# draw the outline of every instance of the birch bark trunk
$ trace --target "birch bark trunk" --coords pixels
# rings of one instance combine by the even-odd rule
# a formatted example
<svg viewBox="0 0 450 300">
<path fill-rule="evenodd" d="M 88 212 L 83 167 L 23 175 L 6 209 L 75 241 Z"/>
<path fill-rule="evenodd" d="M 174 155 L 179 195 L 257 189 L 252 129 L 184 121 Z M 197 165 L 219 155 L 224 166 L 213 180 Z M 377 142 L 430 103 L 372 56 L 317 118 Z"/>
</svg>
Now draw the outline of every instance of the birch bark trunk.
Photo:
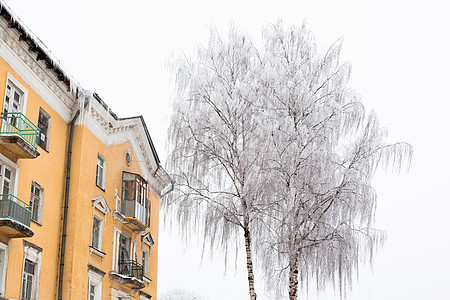
<svg viewBox="0 0 450 300">
<path fill-rule="evenodd" d="M 299 256 L 297 252 L 295 252 L 294 256 L 290 258 L 289 273 L 289 299 L 292 300 L 297 300 L 298 294 L 298 256 Z"/>
<path fill-rule="evenodd" d="M 246 252 L 247 266 L 248 278 L 249 288 L 250 300 L 256 300 L 257 296 L 254 287 L 254 276 L 252 259 L 251 248 L 251 238 L 249 228 L 249 223 L 247 218 L 245 218 L 244 223 L 244 230 L 245 244 Z"/>
</svg>

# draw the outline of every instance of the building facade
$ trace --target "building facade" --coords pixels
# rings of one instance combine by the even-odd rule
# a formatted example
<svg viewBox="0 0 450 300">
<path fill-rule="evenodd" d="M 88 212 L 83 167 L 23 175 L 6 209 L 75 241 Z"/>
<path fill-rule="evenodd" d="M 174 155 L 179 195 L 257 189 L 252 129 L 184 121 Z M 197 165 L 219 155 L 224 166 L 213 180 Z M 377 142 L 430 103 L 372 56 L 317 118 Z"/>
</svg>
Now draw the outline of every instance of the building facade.
<svg viewBox="0 0 450 300">
<path fill-rule="evenodd" d="M 171 179 L 160 165 L 159 159 L 142 116 L 119 119 L 99 96 L 84 89 L 69 76 L 40 41 L 18 21 L 10 9 L 0 5 L 0 104 L 2 112 L 0 118 L 0 299 L 44 300 L 49 299 L 93 299 L 157 299 L 157 278 L 159 201 L 172 187 Z"/>
</svg>

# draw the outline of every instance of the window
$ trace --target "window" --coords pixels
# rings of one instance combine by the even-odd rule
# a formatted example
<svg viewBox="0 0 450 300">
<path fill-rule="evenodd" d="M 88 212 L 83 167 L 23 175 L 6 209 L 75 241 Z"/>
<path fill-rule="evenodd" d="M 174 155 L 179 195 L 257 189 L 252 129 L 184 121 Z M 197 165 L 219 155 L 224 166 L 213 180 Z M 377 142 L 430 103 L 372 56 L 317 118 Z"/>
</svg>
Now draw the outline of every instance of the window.
<svg viewBox="0 0 450 300">
<path fill-rule="evenodd" d="M 99 154 L 98 155 L 97 160 L 96 179 L 96 185 L 103 189 L 104 189 L 105 185 L 105 174 L 106 162 L 104 158 Z"/>
<path fill-rule="evenodd" d="M 147 250 L 143 249 L 142 250 L 142 259 L 143 275 L 147 277 L 148 277 L 148 268 L 149 256 L 149 252 Z"/>
<path fill-rule="evenodd" d="M 91 284 L 89 286 L 89 300 L 95 300 L 95 285 Z"/>
<path fill-rule="evenodd" d="M 33 280 L 35 272 L 35 264 L 29 260 L 25 259 L 23 274 L 22 283 L 22 289 L 21 300 L 31 300 L 32 298 Z"/>
<path fill-rule="evenodd" d="M 32 182 L 31 189 L 30 205 L 32 210 L 31 219 L 32 220 L 42 225 L 43 198 L 43 196 L 44 192 L 41 186 L 35 182 Z"/>
<path fill-rule="evenodd" d="M 12 194 L 12 183 L 11 185 L 12 177 L 12 172 L 11 168 L 8 167 L 0 162 L 0 184 L 1 194 L 5 195 L 10 194 Z"/>
<path fill-rule="evenodd" d="M 49 137 L 51 120 L 50 116 L 41 108 L 40 107 L 38 123 L 38 128 L 40 129 L 40 133 L 38 143 L 39 146 L 48 151 L 49 147 Z"/>
<path fill-rule="evenodd" d="M 5 294 L 6 272 L 7 270 L 8 250 L 8 246 L 2 243 L 0 243 L 0 296 L 4 296 Z"/>
<path fill-rule="evenodd" d="M 102 283 L 102 279 L 103 275 L 91 270 L 88 270 L 88 279 L 89 277 L 88 284 L 88 300 L 101 300 L 102 289 L 101 285 Z"/>
<path fill-rule="evenodd" d="M 24 107 L 25 97 L 25 93 L 23 88 L 9 73 L 6 87 L 4 103 L 4 113 L 22 112 L 22 110 Z"/>
<path fill-rule="evenodd" d="M 18 174 L 18 166 L 12 162 L 7 158 L 4 156 L 0 154 L 0 194 L 5 195 L 11 194 L 15 194 L 14 192 L 16 188 L 15 183 L 16 185 L 16 177 Z"/>
<path fill-rule="evenodd" d="M 96 216 L 95 215 L 93 219 L 92 238 L 92 247 L 97 248 L 95 249 L 101 250 L 102 232 L 101 227 L 102 229 L 102 220 Z"/>
<path fill-rule="evenodd" d="M 34 300 L 38 299 L 39 291 L 40 272 L 42 248 L 34 244 L 27 241 L 23 240 L 24 248 L 24 261 L 22 277 L 21 294 L 21 300 Z"/>
<path fill-rule="evenodd" d="M 8 72 L 5 93 L 4 103 L 4 107 L 3 114 L 10 114 L 11 117 L 12 118 L 8 118 L 9 122 L 2 122 L 2 130 L 15 130 L 9 126 L 15 127 L 23 125 L 14 118 L 11 115 L 17 115 L 13 113 L 21 113 L 25 114 L 26 105 L 28 92 L 22 84 L 17 80 Z"/>
</svg>

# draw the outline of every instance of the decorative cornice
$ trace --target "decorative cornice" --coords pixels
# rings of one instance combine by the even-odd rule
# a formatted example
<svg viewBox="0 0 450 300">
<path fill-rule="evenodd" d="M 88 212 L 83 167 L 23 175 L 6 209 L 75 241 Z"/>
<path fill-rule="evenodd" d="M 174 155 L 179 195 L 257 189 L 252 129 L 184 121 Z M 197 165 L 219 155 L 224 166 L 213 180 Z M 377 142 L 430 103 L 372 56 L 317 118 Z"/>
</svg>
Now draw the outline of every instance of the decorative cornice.
<svg viewBox="0 0 450 300">
<path fill-rule="evenodd" d="M 44 251 L 42 250 L 44 249 L 40 247 L 35 244 L 25 240 L 21 241 L 23 242 L 23 246 L 26 247 L 32 248 L 40 252 Z"/>
<path fill-rule="evenodd" d="M 9 22 L 0 17 L 0 38 L 2 41 L 0 46 L 3 59 L 9 64 L 14 66 L 15 71 L 44 99 L 67 121 L 71 111 L 74 109 L 76 102 L 70 90 L 67 86 L 67 81 L 61 80 L 60 79 L 53 68 L 49 68 L 43 60 L 39 60 L 39 56 L 25 40 L 20 38 L 23 36 L 14 28 L 9 27 Z"/>
<path fill-rule="evenodd" d="M 89 270 L 101 276 L 102 277 L 107 273 L 90 264 L 87 265 L 88 270 Z"/>
</svg>

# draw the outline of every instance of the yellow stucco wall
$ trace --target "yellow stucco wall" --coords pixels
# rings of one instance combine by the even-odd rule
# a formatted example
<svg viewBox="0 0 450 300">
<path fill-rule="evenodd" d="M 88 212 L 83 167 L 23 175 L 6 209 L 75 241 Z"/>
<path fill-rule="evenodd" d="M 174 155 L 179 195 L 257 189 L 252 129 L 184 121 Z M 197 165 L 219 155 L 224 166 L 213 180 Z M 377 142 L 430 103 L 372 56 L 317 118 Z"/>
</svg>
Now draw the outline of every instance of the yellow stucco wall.
<svg viewBox="0 0 450 300">
<path fill-rule="evenodd" d="M 64 120 L 38 95 L 34 91 L 4 60 L 0 59 L 0 91 L 1 98 L 0 105 L 3 112 L 6 82 L 8 72 L 28 90 L 28 96 L 26 110 L 26 115 L 33 123 L 37 124 L 39 113 L 41 106 L 51 117 L 51 127 L 49 152 L 39 147 L 40 157 L 33 159 L 17 159 L 9 152 L 1 152 L 20 166 L 16 196 L 28 204 L 30 200 L 30 194 L 32 181 L 38 182 L 44 190 L 44 207 L 41 225 L 31 220 L 30 226 L 34 233 L 33 237 L 24 239 L 42 248 L 41 273 L 39 291 L 40 299 L 53 299 L 56 294 L 56 283 L 58 264 L 61 211 L 61 203 L 64 192 L 64 182 L 68 127 Z M 6 280 L 6 297 L 18 299 L 20 295 L 24 256 L 23 249 L 23 239 L 11 239 L 9 243 L 9 256 Z"/>
<path fill-rule="evenodd" d="M 74 143 L 78 145 L 84 145 L 80 151 L 76 151 L 72 162 L 71 184 L 69 205 L 68 234 L 71 239 L 67 241 L 66 258 L 64 295 L 68 295 L 68 299 L 81 299 L 87 297 L 88 292 L 87 269 L 88 263 L 107 273 L 102 279 L 102 295 L 109 295 L 111 286 L 108 274 L 112 270 L 113 254 L 113 231 L 115 227 L 137 242 L 136 253 L 138 262 L 142 261 L 142 243 L 139 233 L 133 233 L 128 226 L 114 219 L 113 214 L 116 204 L 116 193 L 121 198 L 122 176 L 122 171 L 141 174 L 129 142 L 111 146 L 106 146 L 88 129 L 84 126 L 76 126 L 74 139 Z M 90 254 L 93 208 L 91 199 L 103 195 L 111 211 L 107 217 L 102 236 L 102 252 L 107 253 L 103 259 L 94 253 Z M 149 263 L 149 277 L 153 280 L 147 287 L 141 290 L 148 294 L 156 296 L 157 276 L 157 245 L 159 200 L 156 194 L 151 191 L 150 196 L 152 212 L 151 218 L 150 231 L 155 242 L 152 248 Z M 106 160 L 106 174 L 104 190 L 95 185 L 97 160 L 98 153 Z M 126 165 L 125 156 L 128 149 L 131 153 L 133 160 L 130 166 Z M 119 287 L 123 291 L 130 293 L 131 289 L 125 286 L 114 283 L 114 286 Z M 103 216 L 100 212 L 96 211 L 96 216 Z M 135 299 L 139 299 L 138 294 Z"/>
</svg>

